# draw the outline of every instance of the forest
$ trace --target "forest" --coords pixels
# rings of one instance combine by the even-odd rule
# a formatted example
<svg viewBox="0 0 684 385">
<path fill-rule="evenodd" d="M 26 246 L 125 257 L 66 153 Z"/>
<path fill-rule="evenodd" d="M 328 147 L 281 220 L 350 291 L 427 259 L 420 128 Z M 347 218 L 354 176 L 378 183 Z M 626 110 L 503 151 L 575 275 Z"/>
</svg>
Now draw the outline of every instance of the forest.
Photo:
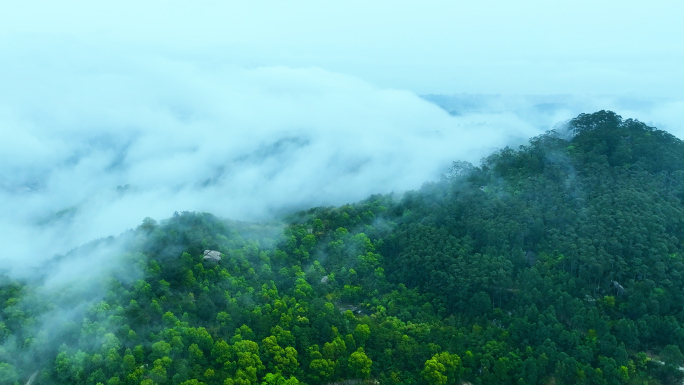
<svg viewBox="0 0 684 385">
<path fill-rule="evenodd" d="M 338 207 L 318 207 L 290 214 L 281 220 L 267 223 L 235 222 L 206 213 L 180 212 L 165 220 L 145 219 L 140 226 L 116 238 L 99 239 L 54 259 L 54 264 L 107 245 L 117 245 L 116 260 L 124 269 L 95 283 L 103 295 L 92 295 L 86 301 L 75 292 L 46 290 L 43 274 L 23 280 L 0 274 L 0 384 L 177 385 L 415 384 L 420 385 L 481 384 L 541 385 L 546 384 L 678 384 L 684 375 L 684 142 L 666 132 L 607 110 L 575 117 L 566 126 L 533 138 L 523 146 L 499 150 L 475 165 L 457 160 L 441 179 L 404 194 L 373 195 L 362 201 Z M 221 252 L 220 260 L 204 259 L 205 249 Z"/>
</svg>

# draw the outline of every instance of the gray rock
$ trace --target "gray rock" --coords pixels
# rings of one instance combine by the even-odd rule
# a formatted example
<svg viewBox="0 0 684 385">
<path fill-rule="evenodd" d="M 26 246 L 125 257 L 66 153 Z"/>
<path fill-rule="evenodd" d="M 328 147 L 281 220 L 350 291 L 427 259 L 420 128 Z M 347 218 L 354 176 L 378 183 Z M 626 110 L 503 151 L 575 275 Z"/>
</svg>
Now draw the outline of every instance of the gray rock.
<svg viewBox="0 0 684 385">
<path fill-rule="evenodd" d="M 221 253 L 217 251 L 211 250 L 205 250 L 204 253 L 204 260 L 209 260 L 213 261 L 218 262 L 221 260 Z"/>
<path fill-rule="evenodd" d="M 622 295 L 626 293 L 626 289 L 620 284 L 616 281 L 611 281 L 611 282 L 614 288 L 615 288 L 618 295 Z"/>
</svg>

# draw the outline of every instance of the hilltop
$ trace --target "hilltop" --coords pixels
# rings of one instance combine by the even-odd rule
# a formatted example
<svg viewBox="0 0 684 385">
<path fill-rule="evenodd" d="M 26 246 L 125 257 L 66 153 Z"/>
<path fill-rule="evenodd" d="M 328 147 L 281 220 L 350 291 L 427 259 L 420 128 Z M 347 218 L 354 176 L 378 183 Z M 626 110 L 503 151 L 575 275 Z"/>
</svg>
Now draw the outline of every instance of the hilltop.
<svg viewBox="0 0 684 385">
<path fill-rule="evenodd" d="M 525 147 L 500 149 L 477 165 L 457 161 L 442 179 L 401 195 L 375 195 L 352 205 L 314 208 L 291 215 L 281 223 L 253 224 L 227 221 L 205 213 L 180 213 L 159 222 L 148 218 L 121 243 L 117 259 L 129 274 L 116 273 L 100 283 L 104 294 L 80 310 L 77 297 L 43 290 L 41 281 L 21 282 L 5 278 L 0 284 L 0 384 L 21 383 L 38 370 L 35 384 L 327 384 L 351 379 L 352 383 L 415 384 L 672 384 L 683 379 L 679 368 L 684 362 L 684 142 L 663 131 L 607 111 L 580 115 L 562 128 L 531 139 Z M 57 334 L 48 327 L 47 319 L 65 319 Z M 205 249 L 221 252 L 221 261 L 203 259 Z M 109 241 L 87 245 L 88 253 Z M 76 257 L 79 249 L 59 260 Z"/>
</svg>

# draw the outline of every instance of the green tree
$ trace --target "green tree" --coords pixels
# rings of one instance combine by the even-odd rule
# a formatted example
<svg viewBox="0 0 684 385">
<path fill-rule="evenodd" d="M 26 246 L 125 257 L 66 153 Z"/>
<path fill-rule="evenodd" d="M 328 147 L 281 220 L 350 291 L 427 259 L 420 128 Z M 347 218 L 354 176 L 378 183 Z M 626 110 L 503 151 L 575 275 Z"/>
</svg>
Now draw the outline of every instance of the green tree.
<svg viewBox="0 0 684 385">
<path fill-rule="evenodd" d="M 354 330 L 354 338 L 360 345 L 364 346 L 366 341 L 369 339 L 371 333 L 370 328 L 368 325 L 364 324 L 357 324 Z"/>
<path fill-rule="evenodd" d="M 260 385 L 298 385 L 301 383 L 294 377 L 286 378 L 282 376 L 279 372 L 278 374 L 268 373 L 264 377 Z"/>
<path fill-rule="evenodd" d="M 0 380 L 0 384 L 13 384 L 19 381 L 19 376 L 14 367 L 8 363 L 0 362 Z"/>
<path fill-rule="evenodd" d="M 330 380 L 336 371 L 337 365 L 335 362 L 328 359 L 319 358 L 311 360 L 309 367 L 309 374 L 311 378 L 318 382 L 325 382 Z"/>
<path fill-rule="evenodd" d="M 369 377 L 371 372 L 372 361 L 366 354 L 363 348 L 359 347 L 357 350 L 350 355 L 348 363 L 350 373 L 353 377 L 365 379 Z"/>
<path fill-rule="evenodd" d="M 458 355 L 445 352 L 435 354 L 431 359 L 426 361 L 422 372 L 423 378 L 431 385 L 435 384 L 440 385 L 455 384 L 462 374 L 463 370 L 460 357 Z"/>
<path fill-rule="evenodd" d="M 264 353 L 267 358 L 268 366 L 269 370 L 286 375 L 292 375 L 297 369 L 299 365 L 297 359 L 297 351 L 292 347 L 287 347 L 284 349 L 279 345 L 275 336 L 269 336 L 262 340 Z"/>
</svg>

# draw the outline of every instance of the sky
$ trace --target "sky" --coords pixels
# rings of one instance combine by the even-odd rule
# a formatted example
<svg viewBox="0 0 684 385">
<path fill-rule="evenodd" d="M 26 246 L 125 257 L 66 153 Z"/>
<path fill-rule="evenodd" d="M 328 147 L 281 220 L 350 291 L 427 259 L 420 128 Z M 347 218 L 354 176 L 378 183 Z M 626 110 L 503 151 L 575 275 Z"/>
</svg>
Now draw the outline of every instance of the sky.
<svg viewBox="0 0 684 385">
<path fill-rule="evenodd" d="M 226 218 L 267 221 L 285 210 L 353 202 L 375 193 L 403 192 L 435 179 L 456 159 L 475 162 L 500 147 L 517 144 L 581 113 L 608 108 L 684 136 L 684 29 L 678 26 L 684 5 L 673 1 L 483 1 L 365 2 L 287 1 L 5 1 L 0 17 L 0 202 L 0 241 L 4 247 L 0 262 L 16 274 L 28 274 L 37 263 L 96 238 L 116 235 L 141 223 L 144 217 L 167 218 L 175 211 L 207 211 Z M 438 106 L 424 95 L 456 95 Z M 478 108 L 462 108 L 476 98 Z"/>
<path fill-rule="evenodd" d="M 684 5 L 677 1 L 498 1 L 487 0 L 474 2 L 446 1 L 399 2 L 393 1 L 287 1 L 126 1 L 12 1 L 7 2 L 0 18 L 0 38 L 16 43 L 22 39 L 76 41 L 99 47 L 123 45 L 131 48 L 194 60 L 201 58 L 216 65 L 231 63 L 247 68 L 263 66 L 318 67 L 360 78 L 377 86 L 409 90 L 417 93 L 610 94 L 626 94 L 642 97 L 680 97 L 684 83 L 681 63 L 684 58 L 684 32 L 680 26 Z"/>
</svg>

